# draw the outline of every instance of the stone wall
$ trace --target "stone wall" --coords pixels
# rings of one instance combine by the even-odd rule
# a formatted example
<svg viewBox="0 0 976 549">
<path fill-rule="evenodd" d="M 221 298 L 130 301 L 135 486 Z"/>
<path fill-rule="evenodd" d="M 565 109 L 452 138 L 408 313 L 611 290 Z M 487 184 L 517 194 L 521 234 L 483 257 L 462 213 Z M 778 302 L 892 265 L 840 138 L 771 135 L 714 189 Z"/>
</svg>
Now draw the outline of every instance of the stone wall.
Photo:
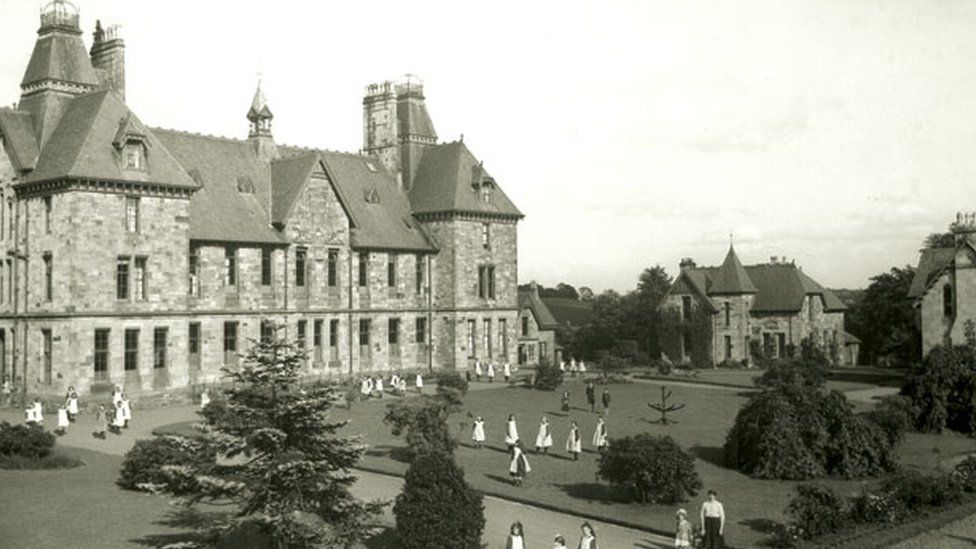
<svg viewBox="0 0 976 549">
<path fill-rule="evenodd" d="M 556 352 L 555 330 L 541 330 L 530 308 L 524 308 L 519 311 L 516 330 L 518 335 L 519 353 L 516 358 L 522 364 L 533 366 L 538 365 L 542 359 L 546 359 L 552 364 L 556 359 Z M 528 329 L 523 332 L 523 325 Z M 524 358 L 525 362 L 521 362 Z"/>
</svg>

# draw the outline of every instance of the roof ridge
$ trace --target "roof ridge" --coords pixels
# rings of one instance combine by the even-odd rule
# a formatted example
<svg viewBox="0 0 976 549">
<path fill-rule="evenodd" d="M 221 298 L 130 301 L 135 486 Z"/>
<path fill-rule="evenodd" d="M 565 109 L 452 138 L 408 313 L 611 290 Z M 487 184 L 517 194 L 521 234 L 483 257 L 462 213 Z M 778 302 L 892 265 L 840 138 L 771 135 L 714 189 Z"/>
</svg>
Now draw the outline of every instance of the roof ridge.
<svg viewBox="0 0 976 549">
<path fill-rule="evenodd" d="M 159 131 L 187 136 L 205 138 L 222 141 L 243 144 L 247 142 L 245 139 L 242 139 L 219 135 L 209 134 L 185 130 L 181 130 L 170 128 L 146 126 L 152 131 L 155 132 Z"/>
</svg>

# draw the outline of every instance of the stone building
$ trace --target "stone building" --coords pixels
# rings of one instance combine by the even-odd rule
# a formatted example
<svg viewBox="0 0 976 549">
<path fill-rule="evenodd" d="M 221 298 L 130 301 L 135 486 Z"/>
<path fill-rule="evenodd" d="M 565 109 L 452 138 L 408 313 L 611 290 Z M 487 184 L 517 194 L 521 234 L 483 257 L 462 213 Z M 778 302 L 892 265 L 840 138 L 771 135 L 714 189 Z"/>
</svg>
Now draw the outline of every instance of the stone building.
<svg viewBox="0 0 976 549">
<path fill-rule="evenodd" d="M 674 281 L 661 306 L 665 315 L 664 326 L 659 335 L 662 347 L 670 359 L 681 362 L 691 362 L 701 366 L 732 362 L 750 364 L 756 352 L 771 358 L 784 357 L 791 345 L 798 347 L 806 337 L 824 349 L 838 363 L 847 363 L 851 353 L 845 351 L 844 312 L 846 308 L 836 295 L 813 280 L 794 264 L 772 258 L 771 263 L 743 266 L 731 245 L 723 264 L 718 267 L 697 267 L 691 259 L 682 260 L 680 274 Z"/>
<path fill-rule="evenodd" d="M 438 143 L 419 81 L 368 85 L 364 100 L 364 155 L 284 146 L 274 141 L 272 109 L 259 87 L 247 113 L 248 138 L 228 139 L 148 127 L 125 104 L 125 45 L 116 27 L 96 26 L 90 53 L 85 49 L 77 9 L 67 1 L 56 0 L 43 7 L 37 41 L 21 84 L 22 97 L 16 108 L 0 110 L 0 372 L 31 393 L 62 394 L 68 385 L 98 393 L 119 382 L 130 392 L 157 392 L 217 381 L 222 366 L 236 363 L 252 339 L 267 337 L 276 323 L 308 350 L 308 375 L 333 376 L 385 370 L 465 368 L 476 357 L 514 362 L 517 342 L 517 223 L 522 215 L 463 142 Z"/>
<path fill-rule="evenodd" d="M 543 360 L 548 360 L 550 364 L 557 364 L 562 358 L 561 351 L 556 342 L 556 330 L 558 323 L 546 305 L 540 297 L 537 284 L 533 282 L 526 287 L 519 289 L 518 295 L 519 307 L 518 348 L 518 361 L 519 365 L 536 366 Z"/>
<path fill-rule="evenodd" d="M 912 300 L 921 334 L 923 357 L 933 348 L 946 342 L 959 344 L 966 341 L 967 324 L 975 329 L 976 315 L 976 213 L 960 214 L 949 227 L 955 242 L 953 246 L 923 249 L 921 253 L 917 270 L 911 284 L 908 297 Z"/>
</svg>

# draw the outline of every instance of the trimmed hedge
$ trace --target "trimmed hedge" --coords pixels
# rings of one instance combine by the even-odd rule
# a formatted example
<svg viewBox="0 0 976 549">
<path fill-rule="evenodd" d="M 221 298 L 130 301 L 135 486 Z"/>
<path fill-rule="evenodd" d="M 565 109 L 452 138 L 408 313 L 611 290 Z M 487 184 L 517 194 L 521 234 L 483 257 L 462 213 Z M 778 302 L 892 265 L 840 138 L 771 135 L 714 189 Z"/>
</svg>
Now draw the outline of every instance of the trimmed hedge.
<svg viewBox="0 0 976 549">
<path fill-rule="evenodd" d="M 33 459 L 45 458 L 52 452 L 57 438 L 51 433 L 44 430 L 42 426 L 35 424 L 11 424 L 7 422 L 0 422 L 0 456 L 15 456 Z"/>
</svg>

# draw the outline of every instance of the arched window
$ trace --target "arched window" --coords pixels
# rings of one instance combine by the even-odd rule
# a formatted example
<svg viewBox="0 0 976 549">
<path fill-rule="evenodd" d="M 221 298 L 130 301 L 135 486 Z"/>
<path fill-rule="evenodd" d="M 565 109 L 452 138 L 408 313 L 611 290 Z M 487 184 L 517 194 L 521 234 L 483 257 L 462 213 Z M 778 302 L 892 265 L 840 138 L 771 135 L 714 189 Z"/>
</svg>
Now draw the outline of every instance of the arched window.
<svg viewBox="0 0 976 549">
<path fill-rule="evenodd" d="M 951 318 L 954 314 L 954 303 L 952 285 L 947 283 L 943 287 L 943 309 L 944 317 Z"/>
</svg>

